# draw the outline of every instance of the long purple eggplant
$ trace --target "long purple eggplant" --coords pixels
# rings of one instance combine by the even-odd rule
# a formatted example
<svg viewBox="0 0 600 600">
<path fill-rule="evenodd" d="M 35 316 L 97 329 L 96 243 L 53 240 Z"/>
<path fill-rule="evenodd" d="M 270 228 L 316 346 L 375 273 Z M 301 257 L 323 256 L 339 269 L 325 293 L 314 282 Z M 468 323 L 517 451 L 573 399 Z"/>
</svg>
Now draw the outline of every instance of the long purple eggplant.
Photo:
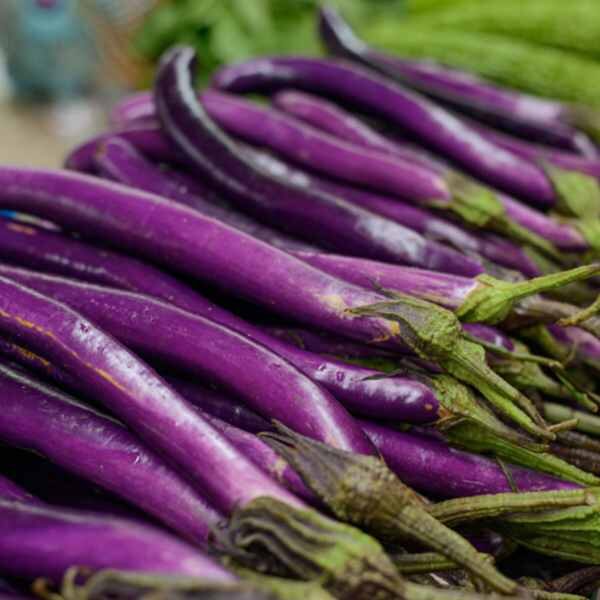
<svg viewBox="0 0 600 600">
<path fill-rule="evenodd" d="M 47 577 L 58 583 L 69 568 L 77 564 L 94 569 L 116 569 L 170 575 L 182 575 L 199 577 L 218 582 L 234 582 L 238 579 L 197 549 L 158 529 L 131 521 L 92 513 L 52 507 L 36 503 L 11 501 L 0 498 L 0 572 L 16 577 L 27 578 Z"/>
<path fill-rule="evenodd" d="M 168 172 L 148 160 L 131 144 L 123 138 L 117 137 L 108 139 L 99 146 L 95 161 L 99 173 L 115 181 L 180 202 L 210 217 L 214 218 L 279 248 L 286 250 L 316 249 L 316 247 L 300 241 L 259 223 L 253 219 L 235 210 L 206 186 L 200 184 L 198 180 L 180 172 Z"/>
<path fill-rule="evenodd" d="M 192 78 L 195 67 L 195 54 L 191 49 L 177 48 L 162 60 L 155 87 L 155 100 L 159 116 L 165 131 L 198 171 L 219 187 L 236 206 L 275 226 L 282 226 L 299 236 L 319 236 L 320 241 L 343 252 L 379 258 L 383 260 L 423 265 L 455 272 L 479 272 L 481 268 L 476 262 L 461 254 L 440 244 L 426 240 L 416 233 L 380 216 L 331 195 L 303 186 L 263 169 L 247 157 L 243 150 L 212 121 L 196 98 L 192 85 Z"/>
<path fill-rule="evenodd" d="M 340 139 L 272 109 L 259 106 L 235 96 L 208 90 L 201 95 L 202 103 L 208 114 L 228 132 L 254 144 L 271 148 L 288 159 L 332 178 L 369 187 L 421 205 L 444 209 L 455 213 L 470 225 L 496 230 L 552 253 L 552 248 L 546 240 L 540 239 L 507 220 L 501 201 L 493 191 L 469 180 L 455 171 L 432 169 L 393 153 L 376 150 Z M 258 121 L 262 127 L 255 127 Z"/>
<path fill-rule="evenodd" d="M 157 518 L 186 538 L 196 542 L 205 542 L 211 529 L 221 518 L 190 486 L 187 482 L 166 466 L 160 458 L 147 449 L 118 422 L 95 411 L 58 391 L 4 366 L 0 366 L 0 388 L 3 400 L 3 408 L 0 420 L 0 439 L 6 443 L 34 450 L 70 471 L 126 499 Z"/>
<path fill-rule="evenodd" d="M 239 544 L 240 521 L 246 524 L 249 517 L 253 522 L 244 526 L 250 535 L 277 536 L 278 544 L 276 549 L 267 541 L 259 546 L 273 560 L 283 560 L 279 550 L 293 542 L 299 529 L 309 525 L 327 537 L 334 553 L 336 570 L 332 569 L 331 557 L 321 555 L 309 546 L 301 563 L 286 561 L 286 566 L 298 573 L 309 559 L 314 573 L 334 585 L 337 580 L 346 577 L 346 566 L 355 561 L 357 555 L 370 557 L 370 568 L 379 570 L 383 577 L 394 579 L 393 568 L 378 542 L 359 531 L 326 518 L 313 511 L 246 458 L 193 408 L 137 357 L 85 318 L 63 305 L 5 278 L 0 278 L 0 331 L 60 366 L 71 376 L 79 378 L 80 388 L 91 397 L 107 405 L 150 444 L 182 469 L 224 515 L 232 514 L 225 534 L 231 535 Z M 468 558 L 474 561 L 474 568 L 493 581 L 499 577 L 496 571 L 484 567 L 471 553 Z M 7 538 L 0 526 L 0 549 Z M 1 514 L 0 523 L 16 519 Z M 86 537 L 86 547 L 94 537 L 88 530 Z M 251 516 L 261 515 L 259 524 Z M 362 579 L 359 573 L 356 585 L 360 586 Z M 151 548 L 153 543 L 147 542 L 144 548 Z M 18 530 L 16 538 L 23 537 Z"/>
<path fill-rule="evenodd" d="M 106 405 L 144 438 L 152 447 L 159 449 L 187 471 L 192 479 L 210 494 L 216 506 L 225 511 L 231 510 L 239 502 L 249 501 L 258 494 L 270 493 L 294 505 L 295 499 L 254 469 L 252 464 L 238 457 L 234 466 L 230 465 L 231 457 L 237 455 L 234 449 L 181 398 L 148 367 L 124 347 L 76 312 L 6 278 L 1 278 L 0 329 L 7 335 L 48 359 L 58 364 L 73 377 L 79 378 L 81 386 L 91 397 Z M 227 469 L 240 483 L 224 488 L 207 476 L 207 469 Z"/>
<path fill-rule="evenodd" d="M 0 207 L 17 208 L 41 216 L 45 215 L 66 228 L 76 230 L 87 236 L 105 240 L 193 277 L 207 280 L 277 312 L 313 326 L 352 338 L 403 350 L 409 347 L 427 360 L 433 360 L 461 380 L 475 385 L 495 405 L 510 414 L 537 435 L 552 438 L 553 434 L 535 425 L 514 404 L 529 404 L 520 393 L 494 374 L 485 363 L 485 354 L 482 348 L 460 338 L 460 324 L 452 314 L 432 304 L 412 298 L 395 299 L 392 303 L 384 296 L 339 280 L 278 249 L 245 235 L 187 208 L 159 197 L 77 173 L 0 167 Z"/>
<path fill-rule="evenodd" d="M 351 257 L 319 253 L 302 253 L 295 254 L 314 266 L 357 285 L 385 289 L 419 297 L 454 310 L 461 320 L 468 322 L 498 323 L 506 318 L 510 313 L 514 304 L 528 296 L 570 283 L 579 279 L 594 276 L 600 269 L 600 265 L 590 265 L 525 281 L 509 282 L 498 280 L 486 275 L 471 279 L 448 274 L 439 273 Z M 546 318 L 557 318 L 551 311 L 552 303 Z M 538 304 L 543 306 L 543 299 Z M 538 309 L 536 316 L 541 315 Z"/>
<path fill-rule="evenodd" d="M 586 129 L 597 135 L 597 124 L 600 119 L 591 110 L 587 111 L 564 105 L 559 102 L 530 96 L 493 85 L 474 75 L 429 62 L 404 59 L 382 53 L 370 48 L 356 36 L 350 27 L 333 8 L 322 8 L 320 15 L 320 28 L 321 36 L 329 51 L 336 55 L 359 61 L 437 100 L 530 139 L 536 139 L 540 142 L 566 148 L 574 151 L 593 155 L 595 150 L 591 141 L 575 127 Z"/>
<path fill-rule="evenodd" d="M 65 234 L 46 231 L 42 229 L 12 221 L 0 220 L 0 254 L 2 261 L 21 266 L 91 282 L 150 295 L 175 303 L 182 307 L 193 311 L 201 298 L 197 293 L 176 278 L 150 264 L 124 254 L 115 252 L 102 247 L 92 245 Z"/>
<path fill-rule="evenodd" d="M 397 431 L 366 421 L 361 421 L 361 425 L 380 452 L 388 465 L 406 484 L 423 493 L 432 495 L 439 498 L 462 497 L 475 495 L 504 493 L 514 491 L 505 473 L 497 462 L 485 457 L 451 448 L 443 442 L 415 433 Z M 507 467 L 518 490 L 523 492 L 579 488 L 579 485 L 561 480 L 538 472 L 511 465 Z"/>
<path fill-rule="evenodd" d="M 515 195 L 523 197 L 541 207 L 547 208 L 556 205 L 557 198 L 552 186 L 542 169 L 485 140 L 475 131 L 455 116 L 421 96 L 358 66 L 328 59 L 292 57 L 259 58 L 240 64 L 222 68 L 213 81 L 219 88 L 236 92 L 260 91 L 292 86 L 332 96 L 343 102 L 350 103 L 407 130 L 424 142 L 460 164 L 476 176 Z"/>
<path fill-rule="evenodd" d="M 449 172 L 450 166 L 432 159 L 404 144 L 392 141 L 327 100 L 300 92 L 288 92 L 284 90 L 273 97 L 277 106 L 314 126 L 355 144 L 398 156 L 440 173 Z M 507 216 L 520 226 L 548 240 L 560 248 L 575 251 L 585 250 L 587 244 L 581 233 L 571 225 L 559 222 L 503 194 L 497 194 Z M 479 129 L 480 133 L 489 137 L 491 141 L 527 159 L 537 162 L 545 159 L 559 167 L 569 170 L 578 170 L 591 175 L 600 176 L 600 161 L 587 160 L 571 154 L 552 151 L 542 151 L 542 147 L 532 145 L 498 133 L 492 135 L 493 129 Z M 456 247 L 462 247 L 477 252 L 502 265 L 502 252 L 514 255 L 518 249 L 511 248 L 506 241 L 496 249 L 493 239 L 485 245 L 485 239 L 466 232 L 451 224 L 430 215 L 428 220 L 420 219 L 428 224 L 429 228 L 437 227 L 441 234 L 438 239 L 444 239 L 449 231 L 457 238 L 448 240 Z M 385 215 L 423 233 L 423 227 L 400 219 L 408 213 L 409 207 L 400 207 L 369 192 L 331 183 L 325 190 L 357 202 L 366 208 Z M 517 263 L 505 265 L 523 271 Z M 462 241 L 453 230 L 462 231 Z M 532 262 L 525 257 L 523 262 Z"/>
<path fill-rule="evenodd" d="M 153 360 L 193 375 L 209 378 L 226 387 L 268 418 L 274 418 L 332 445 L 360 453 L 374 453 L 372 447 L 353 420 L 335 399 L 278 355 L 234 331 L 203 317 L 182 311 L 165 303 L 147 297 L 7 267 L 0 268 L 3 275 L 67 305 L 80 312 L 135 351 Z"/>
</svg>

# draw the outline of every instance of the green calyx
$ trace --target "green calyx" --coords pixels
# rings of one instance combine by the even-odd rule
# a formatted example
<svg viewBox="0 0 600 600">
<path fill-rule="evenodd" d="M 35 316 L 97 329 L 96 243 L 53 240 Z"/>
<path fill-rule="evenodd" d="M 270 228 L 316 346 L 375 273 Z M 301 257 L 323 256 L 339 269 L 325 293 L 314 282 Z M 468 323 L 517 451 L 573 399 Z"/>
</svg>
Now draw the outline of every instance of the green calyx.
<svg viewBox="0 0 600 600">
<path fill-rule="evenodd" d="M 403 581 L 381 546 L 376 540 L 358 529 L 326 517 L 311 509 L 300 510 L 272 498 L 262 497 L 254 500 L 235 512 L 220 537 L 223 550 L 231 555 L 238 563 L 258 571 L 280 576 L 291 576 L 302 580 L 315 582 L 336 598 L 344 599 L 371 600 L 373 596 L 384 599 L 402 599 Z"/>
<path fill-rule="evenodd" d="M 600 484 L 600 479 L 594 475 L 574 466 L 562 459 L 547 452 L 533 451 L 517 443 L 512 443 L 475 424 L 467 422 L 462 422 L 444 432 L 449 443 L 462 449 L 475 453 L 492 455 L 511 463 L 535 470 L 582 485 L 592 486 Z M 558 438 L 568 434 L 559 433 Z"/>
<path fill-rule="evenodd" d="M 423 300 L 409 296 L 397 294 L 394 301 L 379 303 L 350 310 L 350 314 L 378 316 L 398 323 L 400 338 L 421 358 L 435 362 L 451 375 L 462 382 L 472 385 L 500 411 L 530 434 L 543 439 L 554 440 L 554 434 L 547 429 L 527 398 L 496 374 L 486 363 L 484 350 L 481 346 L 462 337 L 462 329 L 456 316 L 448 310 Z"/>
<path fill-rule="evenodd" d="M 487 275 L 480 275 L 477 279 L 479 284 L 475 290 L 469 294 L 463 303 L 455 312 L 461 321 L 494 324 L 503 321 L 510 313 L 515 303 L 523 298 L 563 286 L 573 282 L 582 280 L 593 276 L 600 272 L 600 265 L 593 264 L 518 282 L 510 282 L 502 281 Z"/>
<path fill-rule="evenodd" d="M 578 171 L 564 169 L 551 164 L 544 164 L 543 167 L 553 186 L 557 197 L 557 210 L 565 215 L 586 220 L 600 217 L 600 186 L 596 178 Z"/>
<path fill-rule="evenodd" d="M 452 376 L 441 374 L 427 377 L 427 383 L 433 387 L 441 406 L 440 419 L 435 426 L 442 431 L 454 428 L 458 422 L 469 422 L 484 428 L 498 437 L 538 452 L 544 450 L 544 445 L 534 442 L 524 435 L 506 425 L 492 412 L 478 401 L 471 389 L 458 381 Z"/>
<path fill-rule="evenodd" d="M 287 578 L 262 575 L 248 569 L 238 568 L 235 563 L 227 561 L 229 567 L 244 580 L 248 581 L 258 588 L 269 592 L 276 598 L 282 600 L 334 600 L 334 597 L 322 588 L 318 582 L 310 581 L 298 581 Z"/>
<path fill-rule="evenodd" d="M 391 543 L 412 539 L 445 556 L 487 583 L 493 589 L 505 594 L 515 593 L 517 587 L 515 583 L 498 572 L 485 556 L 481 554 L 464 538 L 438 521 L 429 513 L 427 504 L 412 490 L 403 484 L 386 466 L 380 459 L 339 450 L 305 437 L 277 424 L 278 433 L 266 433 L 261 436 L 269 445 L 293 466 L 311 489 L 330 509 L 340 519 L 362 528 L 384 541 Z"/>
<path fill-rule="evenodd" d="M 253 585 L 246 583 L 226 583 L 209 581 L 194 577 L 173 576 L 107 569 L 96 572 L 91 575 L 78 567 L 74 567 L 65 572 L 60 594 L 49 594 L 59 600 L 103 600 L 107 598 L 121 598 L 131 600 L 143 599 L 148 600 L 277 600 L 276 596 Z M 83 584 L 77 581 L 84 578 Z"/>
<path fill-rule="evenodd" d="M 555 248 L 550 242 L 526 229 L 513 221 L 507 216 L 505 208 L 493 190 L 470 179 L 453 170 L 446 175 L 446 183 L 452 198 L 451 202 L 433 203 L 437 207 L 454 212 L 466 223 L 478 229 L 485 229 L 499 233 L 514 240 L 537 249 L 543 253 L 556 259 L 560 260 L 560 256 Z"/>
</svg>

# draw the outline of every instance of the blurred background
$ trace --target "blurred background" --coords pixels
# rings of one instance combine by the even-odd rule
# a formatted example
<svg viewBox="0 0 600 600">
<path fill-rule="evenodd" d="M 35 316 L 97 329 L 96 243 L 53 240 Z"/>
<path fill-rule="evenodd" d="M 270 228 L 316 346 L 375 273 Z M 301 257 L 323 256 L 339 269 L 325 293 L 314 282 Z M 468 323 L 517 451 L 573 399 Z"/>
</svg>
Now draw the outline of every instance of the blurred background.
<svg viewBox="0 0 600 600">
<path fill-rule="evenodd" d="M 295 53 L 314 54 L 322 52 L 315 33 L 315 10 L 320 1 L 316 0 L 0 0 L 0 162 L 57 166 L 69 147 L 105 126 L 107 107 L 121 94 L 150 85 L 154 63 L 165 48 L 180 41 L 198 47 L 202 61 L 202 79 L 206 80 L 217 65 L 267 53 Z M 600 0 L 577 0 L 568 6 L 575 18 L 564 21 L 565 0 L 492 1 L 488 0 L 330 0 L 370 43 L 413 56 L 445 61 L 496 81 L 546 96 L 570 91 L 576 101 L 581 90 L 595 100 L 600 97 L 599 77 L 580 77 L 588 63 L 600 57 Z M 543 69 L 526 67 L 538 63 L 552 71 L 552 64 L 564 65 L 557 74 Z M 442 29 L 457 34 L 453 37 L 439 37 Z M 572 85 L 557 85 L 571 74 Z M 539 47 L 555 53 L 551 56 L 539 53 Z M 513 57 L 515 50 L 521 53 L 518 61 Z"/>
</svg>

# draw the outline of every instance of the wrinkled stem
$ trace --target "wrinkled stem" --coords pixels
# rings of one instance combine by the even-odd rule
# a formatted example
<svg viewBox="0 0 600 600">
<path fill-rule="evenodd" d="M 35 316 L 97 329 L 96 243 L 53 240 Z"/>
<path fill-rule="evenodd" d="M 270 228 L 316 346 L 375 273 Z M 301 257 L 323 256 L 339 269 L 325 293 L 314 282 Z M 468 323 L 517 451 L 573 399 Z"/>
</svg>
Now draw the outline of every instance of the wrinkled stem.
<svg viewBox="0 0 600 600">
<path fill-rule="evenodd" d="M 416 554 L 395 554 L 391 556 L 393 562 L 399 572 L 404 575 L 428 573 L 435 571 L 455 570 L 459 568 L 457 564 L 440 553 L 432 552 L 424 552 Z"/>
<path fill-rule="evenodd" d="M 262 438 L 296 469 L 305 482 L 340 519 L 351 523 L 390 543 L 413 539 L 453 560 L 499 592 L 510 594 L 516 590 L 516 584 L 504 576 L 464 538 L 438 521 L 428 513 L 427 507 L 416 493 L 406 486 L 377 458 L 338 450 L 300 435 L 276 423 L 279 433 L 265 433 Z"/>
<path fill-rule="evenodd" d="M 174 576 L 106 569 L 95 573 L 85 579 L 84 583 L 78 585 L 77 580 L 83 575 L 83 571 L 76 566 L 67 571 L 64 577 L 60 596 L 65 600 L 104 600 L 108 598 L 128 600 L 142 599 L 147 600 L 184 600 L 188 599 L 201 600 L 273 600 L 272 595 L 250 584 L 244 583 L 217 583 L 193 577 Z"/>
<path fill-rule="evenodd" d="M 595 416 L 584 412 L 575 410 L 569 407 L 559 404 L 546 402 L 543 406 L 544 410 L 544 414 L 547 419 L 552 422 L 559 422 L 568 419 L 577 419 L 578 423 L 576 429 L 579 431 L 600 437 L 600 417 Z"/>
<path fill-rule="evenodd" d="M 224 551 L 232 556 L 238 563 L 258 571 L 281 576 L 290 576 L 306 581 L 315 581 L 335 597 L 345 599 L 371 600 L 374 595 L 383 599 L 395 599 L 400 598 L 404 583 L 390 560 L 379 543 L 368 535 L 353 527 L 330 519 L 310 509 L 300 510 L 272 498 L 263 497 L 254 500 L 234 513 L 220 539 Z"/>
<path fill-rule="evenodd" d="M 468 521 L 498 517 L 508 513 L 541 511 L 595 503 L 595 499 L 585 490 L 565 490 L 561 491 L 534 492 L 528 493 L 507 493 L 493 494 L 454 499 L 440 502 L 431 506 L 428 511 L 440 521 L 450 526 Z"/>
<path fill-rule="evenodd" d="M 568 317 L 563 318 L 558 321 L 557 324 L 564 327 L 580 325 L 582 323 L 586 321 L 600 312 L 600 294 L 597 299 L 593 303 L 583 310 Z"/>
<path fill-rule="evenodd" d="M 502 281 L 487 275 L 479 275 L 478 280 L 480 285 L 472 292 L 468 296 L 463 303 L 455 312 L 462 322 L 480 322 L 494 324 L 503 321 L 510 313 L 515 303 L 527 297 L 546 291 L 561 287 L 573 282 L 589 278 L 600 272 L 600 264 L 591 264 L 518 282 L 510 282 Z"/>
</svg>

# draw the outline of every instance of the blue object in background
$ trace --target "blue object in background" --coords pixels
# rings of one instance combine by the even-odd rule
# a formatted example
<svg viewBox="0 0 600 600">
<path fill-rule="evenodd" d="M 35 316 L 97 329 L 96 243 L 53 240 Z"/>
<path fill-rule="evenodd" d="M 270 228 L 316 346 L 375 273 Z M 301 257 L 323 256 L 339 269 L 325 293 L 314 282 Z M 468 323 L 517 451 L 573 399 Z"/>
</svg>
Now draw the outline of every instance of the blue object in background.
<svg viewBox="0 0 600 600">
<path fill-rule="evenodd" d="M 2 41 L 6 55 L 7 69 L 16 95 L 21 98 L 38 99 L 63 99 L 84 94 L 94 87 L 95 69 L 98 62 L 93 36 L 81 15 L 77 0 L 7 0 L 2 18 Z"/>
</svg>

